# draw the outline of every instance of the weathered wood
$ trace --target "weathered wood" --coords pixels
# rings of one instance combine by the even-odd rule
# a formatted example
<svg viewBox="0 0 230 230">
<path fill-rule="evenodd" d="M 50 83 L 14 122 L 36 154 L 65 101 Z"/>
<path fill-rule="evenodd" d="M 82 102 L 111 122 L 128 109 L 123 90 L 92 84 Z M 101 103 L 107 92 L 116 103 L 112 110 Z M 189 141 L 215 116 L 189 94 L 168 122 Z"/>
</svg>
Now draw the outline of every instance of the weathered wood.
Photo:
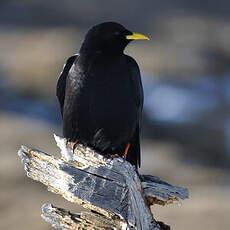
<svg viewBox="0 0 230 230">
<path fill-rule="evenodd" d="M 140 176 L 142 183 L 142 188 L 146 198 L 148 201 L 149 205 L 160 204 L 158 205 L 163 205 L 180 202 L 180 198 L 182 200 L 187 199 L 189 198 L 188 191 L 186 188 L 184 188 L 176 186 L 171 185 L 163 181 L 158 177 L 153 176 L 149 175 L 140 175 Z"/>
<path fill-rule="evenodd" d="M 96 213 L 88 212 L 84 212 L 76 214 L 74 214 L 61 208 L 54 207 L 53 205 L 49 204 L 44 204 L 42 208 L 42 215 L 41 215 L 44 220 L 50 223 L 54 228 L 59 229 L 67 230 L 84 229 L 88 229 L 92 230 L 93 229 L 97 230 L 110 229 L 115 229 L 118 227 L 114 220 L 108 218 L 102 215 Z"/>
<path fill-rule="evenodd" d="M 106 158 L 87 147 L 78 145 L 74 152 L 72 151 L 73 143 L 67 143 L 65 139 L 55 136 L 57 144 L 61 150 L 61 160 L 38 150 L 22 146 L 18 153 L 21 158 L 28 176 L 35 180 L 39 181 L 46 185 L 50 191 L 61 195 L 66 199 L 94 212 L 82 215 L 68 213 L 64 210 L 47 205 L 43 207 L 43 217 L 53 225 L 56 229 L 85 229 L 89 228 L 98 229 L 141 229 L 145 230 L 152 229 L 161 229 L 161 225 L 155 221 L 149 209 L 149 205 L 157 204 L 164 205 L 182 199 L 188 198 L 188 193 L 187 189 L 182 188 L 170 185 L 160 180 L 159 178 L 150 176 L 139 176 L 133 166 L 122 158 Z M 65 224 L 72 227 L 67 228 Z M 96 220 L 93 223 L 92 219 Z"/>
</svg>

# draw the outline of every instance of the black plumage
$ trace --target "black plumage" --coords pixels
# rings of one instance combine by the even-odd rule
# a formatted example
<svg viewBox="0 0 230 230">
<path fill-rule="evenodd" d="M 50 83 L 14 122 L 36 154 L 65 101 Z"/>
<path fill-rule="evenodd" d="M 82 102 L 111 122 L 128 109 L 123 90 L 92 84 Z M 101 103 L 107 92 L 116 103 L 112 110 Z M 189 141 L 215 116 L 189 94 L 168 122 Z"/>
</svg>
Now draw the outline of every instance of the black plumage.
<svg viewBox="0 0 230 230">
<path fill-rule="evenodd" d="M 57 85 L 57 96 L 59 100 L 63 121 L 63 133 L 64 137 L 73 142 L 78 141 L 78 142 L 91 147 L 103 154 L 115 154 L 122 155 L 128 143 L 130 144 L 126 159 L 132 164 L 136 166 L 140 165 L 140 125 L 143 103 L 143 92 L 139 68 L 135 60 L 131 57 L 124 54 L 123 52 L 128 43 L 134 39 L 148 39 L 144 36 L 130 32 L 121 25 L 113 22 L 106 22 L 93 27 L 89 30 L 81 47 L 79 54 L 69 58 L 59 78 Z"/>
</svg>

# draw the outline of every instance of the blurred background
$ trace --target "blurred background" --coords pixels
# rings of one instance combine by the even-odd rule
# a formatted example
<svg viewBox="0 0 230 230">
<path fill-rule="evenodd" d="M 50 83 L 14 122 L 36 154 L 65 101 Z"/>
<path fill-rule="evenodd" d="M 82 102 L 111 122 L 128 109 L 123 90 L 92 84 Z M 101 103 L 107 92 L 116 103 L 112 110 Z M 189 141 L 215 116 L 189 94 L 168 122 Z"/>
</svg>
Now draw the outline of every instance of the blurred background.
<svg viewBox="0 0 230 230">
<path fill-rule="evenodd" d="M 27 178 L 16 152 L 22 144 L 34 147 L 49 153 L 59 154 L 53 138 L 53 133 L 61 134 L 61 118 L 55 94 L 56 82 L 66 59 L 78 51 L 85 34 L 92 25 L 106 21 L 117 21 L 132 31 L 142 33 L 151 37 L 151 41 L 136 41 L 129 45 L 125 52 L 137 59 L 142 72 L 145 95 L 142 139 L 142 162 L 141 173 L 158 176 L 172 184 L 188 187 L 190 192 L 190 199 L 183 202 L 182 206 L 172 205 L 165 207 L 152 207 L 156 218 L 170 225 L 172 229 L 183 230 L 217 229 L 230 230 L 230 224 L 230 114 L 230 2 L 226 0 L 219 1 L 177 0 L 152 1 L 104 0 L 67 0 L 63 1 L 51 0 L 46 1 L 36 0 L 0 0 L 0 147 L 1 151 L 0 172 L 0 229 L 9 230 L 18 229 L 48 230 L 52 228 L 40 218 L 41 207 L 43 203 L 50 202 L 58 206 L 77 211 L 78 207 L 47 191 L 45 187 Z"/>
</svg>

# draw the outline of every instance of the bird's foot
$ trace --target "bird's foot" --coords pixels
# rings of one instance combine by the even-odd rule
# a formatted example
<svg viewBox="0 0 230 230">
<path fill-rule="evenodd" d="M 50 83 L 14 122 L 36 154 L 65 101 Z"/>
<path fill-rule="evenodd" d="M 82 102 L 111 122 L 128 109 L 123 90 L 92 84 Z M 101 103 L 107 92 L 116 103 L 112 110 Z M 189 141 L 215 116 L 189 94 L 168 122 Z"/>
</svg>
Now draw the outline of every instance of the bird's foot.
<svg viewBox="0 0 230 230">
<path fill-rule="evenodd" d="M 122 156 L 125 160 L 126 159 L 128 151 L 130 147 L 130 143 L 129 142 L 126 146 L 125 150 Z"/>
<path fill-rule="evenodd" d="M 124 155 L 120 155 L 116 153 L 110 155 L 111 158 L 121 157 L 125 159 L 126 159 L 127 155 L 129 149 L 131 144 L 129 143 L 128 143 L 125 148 L 125 150 L 123 154 Z"/>
<path fill-rule="evenodd" d="M 113 158 L 120 157 L 119 154 L 115 153 L 116 154 L 111 154 L 110 157 Z"/>
</svg>

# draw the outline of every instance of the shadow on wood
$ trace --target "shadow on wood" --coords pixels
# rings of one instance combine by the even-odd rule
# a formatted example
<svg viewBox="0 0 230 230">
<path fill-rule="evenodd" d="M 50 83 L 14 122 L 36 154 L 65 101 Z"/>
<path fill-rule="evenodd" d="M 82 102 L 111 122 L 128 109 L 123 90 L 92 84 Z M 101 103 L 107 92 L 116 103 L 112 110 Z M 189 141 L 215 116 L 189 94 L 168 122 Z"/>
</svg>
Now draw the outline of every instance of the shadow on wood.
<svg viewBox="0 0 230 230">
<path fill-rule="evenodd" d="M 61 208 L 57 208 L 50 204 L 43 205 L 42 212 L 42 217 L 47 221 L 51 223 L 54 228 L 59 229 L 129 229 L 147 230 L 151 229 L 155 230 L 160 229 L 170 229 L 169 226 L 155 220 L 150 210 L 150 205 L 156 204 L 163 205 L 188 198 L 188 193 L 187 189 L 171 185 L 159 179 L 161 178 L 145 175 L 140 176 L 132 165 L 128 162 L 121 158 L 106 158 L 87 147 L 80 145 L 79 144 L 73 153 L 73 143 L 68 143 L 63 137 L 54 136 L 58 146 L 61 150 L 62 157 L 58 159 L 48 154 L 38 150 L 22 146 L 18 153 L 25 167 L 28 176 L 46 185 L 50 191 L 61 195 L 66 199 L 74 203 L 76 203 L 89 210 L 89 212 L 83 212 L 79 214 L 73 214 Z"/>
</svg>

